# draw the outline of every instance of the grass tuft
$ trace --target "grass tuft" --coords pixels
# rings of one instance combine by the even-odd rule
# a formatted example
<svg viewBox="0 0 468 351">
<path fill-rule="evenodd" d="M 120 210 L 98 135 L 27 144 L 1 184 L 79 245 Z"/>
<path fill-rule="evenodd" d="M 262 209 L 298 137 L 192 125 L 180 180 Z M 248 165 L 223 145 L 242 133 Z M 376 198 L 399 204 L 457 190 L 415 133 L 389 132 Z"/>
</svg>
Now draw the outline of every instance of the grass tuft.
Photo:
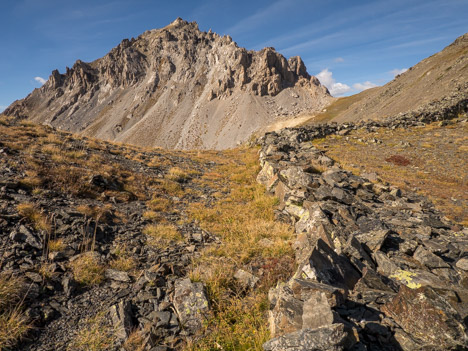
<svg viewBox="0 0 468 351">
<path fill-rule="evenodd" d="M 12 347 L 31 329 L 31 325 L 28 319 L 21 309 L 21 301 L 26 293 L 23 279 L 16 277 L 0 273 L 0 350 L 7 349 L 8 347 Z"/>
<path fill-rule="evenodd" d="M 34 204 L 28 203 L 23 203 L 18 205 L 17 204 L 17 209 L 20 215 L 25 218 L 29 220 L 36 230 L 42 230 L 47 232 L 51 232 L 51 227 L 50 223 L 48 219 Z"/>
<path fill-rule="evenodd" d="M 158 224 L 156 225 L 149 225 L 144 228 L 143 232 L 148 238 L 149 243 L 154 246 L 161 247 L 171 242 L 179 242 L 183 240 L 183 236 L 181 234 L 175 226 L 171 224 Z"/>
<path fill-rule="evenodd" d="M 67 350 L 80 351 L 103 351 L 113 349 L 116 343 L 115 328 L 109 324 L 109 322 L 105 317 L 105 313 L 100 312 L 95 316 L 84 320 L 79 324 L 84 326 L 78 331 L 75 337 L 69 345 L 68 344 Z"/>
<path fill-rule="evenodd" d="M 58 252 L 62 251 L 66 248 L 66 244 L 64 243 L 63 239 L 53 239 L 55 240 L 50 240 L 48 244 L 48 248 L 49 252 Z"/>
<path fill-rule="evenodd" d="M 3 350 L 13 346 L 31 329 L 31 325 L 28 320 L 24 313 L 17 309 L 12 309 L 14 310 L 4 313 L 0 313 L 0 350 Z"/>
<path fill-rule="evenodd" d="M 75 281 L 85 286 L 99 285 L 104 279 L 105 268 L 97 256 L 92 252 L 87 253 L 83 254 L 72 262 L 71 261 L 71 266 L 73 273 Z"/>
</svg>

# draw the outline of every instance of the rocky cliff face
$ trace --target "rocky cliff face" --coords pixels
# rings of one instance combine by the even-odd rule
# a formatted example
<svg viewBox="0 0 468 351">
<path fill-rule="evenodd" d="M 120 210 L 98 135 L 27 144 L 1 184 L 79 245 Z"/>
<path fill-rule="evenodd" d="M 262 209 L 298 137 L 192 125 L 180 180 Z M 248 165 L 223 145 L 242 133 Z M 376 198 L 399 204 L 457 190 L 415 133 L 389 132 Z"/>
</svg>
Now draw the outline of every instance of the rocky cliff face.
<svg viewBox="0 0 468 351">
<path fill-rule="evenodd" d="M 178 19 L 165 28 L 147 31 L 135 39 L 126 39 L 102 58 L 88 64 L 79 60 L 64 75 L 54 70 L 47 82 L 24 99 L 13 103 L 4 114 L 54 126 L 62 129 L 95 137 L 147 146 L 158 146 L 183 149 L 194 148 L 228 148 L 246 140 L 251 134 L 276 121 L 302 113 L 310 113 L 322 109 L 331 99 L 327 90 L 316 78 L 309 75 L 301 58 L 293 57 L 288 60 L 271 48 L 266 48 L 257 52 L 238 47 L 229 36 L 222 37 L 212 32 L 201 32 L 196 24 Z"/>
</svg>

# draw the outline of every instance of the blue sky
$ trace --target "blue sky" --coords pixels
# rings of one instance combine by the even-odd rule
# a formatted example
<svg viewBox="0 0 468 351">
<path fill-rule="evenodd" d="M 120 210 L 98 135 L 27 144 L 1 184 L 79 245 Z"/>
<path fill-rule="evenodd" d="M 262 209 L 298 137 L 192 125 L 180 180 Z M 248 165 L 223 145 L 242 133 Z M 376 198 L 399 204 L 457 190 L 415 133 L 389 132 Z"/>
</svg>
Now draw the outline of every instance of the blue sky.
<svg viewBox="0 0 468 351">
<path fill-rule="evenodd" d="M 331 0 L 327 1 L 305 0 L 235 0 L 180 1 L 120 0 L 83 0 L 79 1 L 57 0 L 2 0 L 0 6 L 0 111 L 15 100 L 24 97 L 49 77 L 51 71 L 57 68 L 61 73 L 77 60 L 90 61 L 103 56 L 123 39 L 137 36 L 146 30 L 165 26 L 179 16 L 190 21 L 197 21 L 201 30 L 212 30 L 220 34 L 229 34 L 240 46 L 257 50 L 271 45 L 287 57 L 301 55 L 310 74 L 316 75 L 337 95 L 349 95 L 368 87 L 385 84 L 397 73 L 442 49 L 468 30 L 468 0 L 462 0 L 411 0 L 359 1 Z"/>
</svg>

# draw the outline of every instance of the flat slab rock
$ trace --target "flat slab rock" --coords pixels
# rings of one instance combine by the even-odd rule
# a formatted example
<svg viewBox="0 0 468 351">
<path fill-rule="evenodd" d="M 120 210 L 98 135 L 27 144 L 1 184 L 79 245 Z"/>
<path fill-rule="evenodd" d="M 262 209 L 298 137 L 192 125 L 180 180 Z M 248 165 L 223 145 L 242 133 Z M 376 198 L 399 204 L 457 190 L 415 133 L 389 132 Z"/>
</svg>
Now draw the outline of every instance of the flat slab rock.
<svg viewBox="0 0 468 351">
<path fill-rule="evenodd" d="M 427 349 L 433 348 L 442 350 L 463 349 L 468 349 L 468 337 L 462 321 L 456 310 L 430 287 L 422 287 L 418 289 L 412 289 L 402 285 L 397 295 L 381 309 L 388 316 L 394 319 L 403 329 L 407 333 L 419 342 Z"/>
</svg>

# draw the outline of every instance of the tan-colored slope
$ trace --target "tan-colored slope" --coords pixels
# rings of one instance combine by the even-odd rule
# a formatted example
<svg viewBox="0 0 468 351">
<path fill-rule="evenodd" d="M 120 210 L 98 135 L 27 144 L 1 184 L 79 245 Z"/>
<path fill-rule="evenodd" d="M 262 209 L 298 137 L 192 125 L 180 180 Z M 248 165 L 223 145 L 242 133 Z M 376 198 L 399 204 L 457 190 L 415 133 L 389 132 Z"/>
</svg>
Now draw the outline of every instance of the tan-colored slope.
<svg viewBox="0 0 468 351">
<path fill-rule="evenodd" d="M 443 50 L 423 60 L 384 86 L 370 89 L 349 97 L 340 98 L 336 100 L 322 112 L 310 119 L 311 123 L 334 121 L 339 123 L 344 122 L 371 119 L 381 119 L 398 114 L 414 110 L 431 102 L 449 96 L 457 91 L 461 91 L 468 97 L 468 33 L 457 39 Z"/>
<path fill-rule="evenodd" d="M 33 91 L 28 97 L 12 104 L 4 113 L 8 115 L 50 125 L 65 130 L 99 138 L 145 146 L 184 149 L 221 149 L 234 147 L 237 143 L 246 141 L 253 132 L 258 132 L 269 124 L 302 113 L 314 113 L 326 106 L 331 98 L 326 88 L 322 86 L 316 78 L 309 75 L 300 57 L 293 57 L 288 60 L 271 48 L 266 48 L 257 52 L 241 48 L 228 36 L 223 37 L 211 32 L 200 32 L 197 24 L 178 19 L 166 27 L 145 32 L 136 39 L 125 40 L 103 57 L 90 63 L 79 61 L 64 74 L 54 71 L 45 85 Z"/>
</svg>

